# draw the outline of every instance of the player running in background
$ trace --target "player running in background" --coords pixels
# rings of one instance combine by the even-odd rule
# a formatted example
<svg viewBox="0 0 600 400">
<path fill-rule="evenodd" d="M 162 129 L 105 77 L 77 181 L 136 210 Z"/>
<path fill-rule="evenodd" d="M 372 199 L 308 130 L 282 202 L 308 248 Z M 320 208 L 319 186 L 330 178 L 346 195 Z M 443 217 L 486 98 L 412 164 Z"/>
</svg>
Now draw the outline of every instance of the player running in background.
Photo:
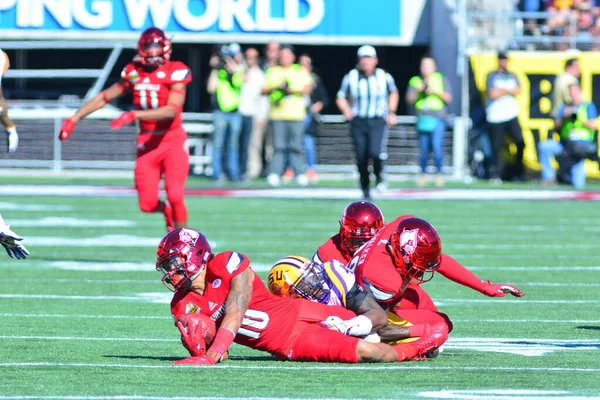
<svg viewBox="0 0 600 400">
<path fill-rule="evenodd" d="M 452 281 L 471 288 L 491 297 L 502 297 L 509 293 L 519 298 L 525 294 L 515 287 L 507 284 L 493 284 L 489 281 L 483 281 L 451 257 L 442 253 L 442 245 L 439 235 L 432 225 L 425 220 L 411 216 L 401 216 L 384 227 L 366 244 L 357 251 L 347 267 L 355 272 L 358 282 L 382 305 L 401 317 L 401 310 L 425 309 L 437 312 L 437 308 L 429 296 L 420 285 L 430 280 L 436 271 Z M 449 331 L 452 325 L 448 320 Z"/>
<path fill-rule="evenodd" d="M 344 210 L 340 219 L 340 228 L 339 232 L 318 248 L 313 256 L 313 260 L 320 264 L 324 263 L 331 260 L 338 260 L 347 263 L 351 260 L 356 250 L 371 239 L 385 225 L 383 213 L 375 204 L 369 201 L 357 201 L 349 204 Z"/>
<path fill-rule="evenodd" d="M 261 280 L 252 270 L 247 255 L 231 251 L 213 254 L 206 237 L 198 231 L 191 229 L 178 229 L 167 234 L 160 242 L 157 251 L 157 268 L 163 275 L 162 282 L 175 293 L 171 303 L 171 312 L 182 335 L 182 341 L 192 356 L 174 363 L 179 364 L 214 364 L 221 361 L 233 342 L 270 353 L 282 360 L 356 363 L 361 362 L 393 362 L 417 357 L 436 347 L 447 338 L 447 332 L 432 334 L 418 342 L 390 346 L 382 343 L 372 343 L 323 327 L 318 323 L 333 315 L 348 320 L 356 315 L 345 308 L 326 305 L 302 299 L 294 299 L 279 297 L 270 293 Z M 187 323 L 196 312 L 210 317 L 218 329 L 214 337 L 209 340 L 210 347 L 205 351 L 205 335 L 194 335 L 195 327 Z"/>
<path fill-rule="evenodd" d="M 270 271 L 268 278 L 269 291 L 281 297 L 302 298 L 325 304 L 344 307 L 356 313 L 356 317 L 345 321 L 337 317 L 329 317 L 326 322 L 336 327 L 341 332 L 351 336 L 364 337 L 372 331 L 374 325 L 384 325 L 372 335 L 378 334 L 377 338 L 387 343 L 395 343 L 401 340 L 420 337 L 434 329 L 441 328 L 417 321 L 424 320 L 430 323 L 435 320 L 437 314 L 438 323 L 445 324 L 445 315 L 426 310 L 406 310 L 402 312 L 403 319 L 399 320 L 398 316 L 388 315 L 368 292 L 363 289 L 356 281 L 354 273 L 345 267 L 341 261 L 335 260 L 328 261 L 323 264 L 298 256 L 287 256 L 274 264 Z M 374 340 L 369 336 L 365 340 Z"/>
<path fill-rule="evenodd" d="M 10 229 L 10 225 L 6 225 L 1 215 L 0 216 L 0 243 L 5 249 L 8 254 L 11 258 L 15 257 L 18 259 L 25 259 L 31 253 L 21 244 L 17 242 L 21 241 L 23 238 L 15 233 Z"/>
<path fill-rule="evenodd" d="M 2 78 L 10 67 L 10 61 L 8 55 L 0 49 L 0 119 L 5 129 L 7 136 L 7 147 L 8 153 L 13 153 L 17 150 L 19 139 L 15 125 L 9 117 L 8 114 L 8 107 L 2 89 L 1 82 Z"/>
<path fill-rule="evenodd" d="M 137 109 L 123 113 L 110 124 L 113 129 L 117 129 L 136 120 L 140 120 L 140 132 L 137 139 L 137 158 L 134 173 L 140 208 L 143 212 L 160 212 L 164 214 L 168 231 L 186 226 L 188 214 L 184 199 L 184 189 L 189 170 L 189 155 L 186 144 L 187 135 L 182 126 L 182 109 L 185 101 L 186 87 L 192 80 L 191 71 L 184 63 L 170 60 L 172 49 L 171 43 L 162 30 L 153 27 L 144 31 L 138 43 L 138 57 L 124 68 L 121 74 L 122 79 L 105 90 L 85 104 L 71 117 L 64 121 L 59 136 L 60 140 L 67 140 L 73 131 L 78 121 L 128 92 L 133 94 L 133 104 Z M 164 174 L 167 201 L 159 201 L 159 185 L 162 173 Z"/>
</svg>

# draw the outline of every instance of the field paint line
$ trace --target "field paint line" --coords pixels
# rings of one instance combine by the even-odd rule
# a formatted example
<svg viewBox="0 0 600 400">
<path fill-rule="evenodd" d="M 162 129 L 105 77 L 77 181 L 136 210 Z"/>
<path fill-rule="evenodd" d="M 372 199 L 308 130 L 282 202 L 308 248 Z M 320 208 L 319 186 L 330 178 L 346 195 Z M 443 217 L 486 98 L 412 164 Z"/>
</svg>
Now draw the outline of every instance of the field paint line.
<svg viewBox="0 0 600 400">
<path fill-rule="evenodd" d="M 450 400 L 504 400 L 508 399 L 513 400 L 591 400 L 600 399 L 600 397 L 595 397 L 576 395 L 570 395 L 568 391 L 543 390 L 525 389 L 492 389 L 472 390 L 445 390 L 421 392 L 417 393 L 419 397 Z"/>
<path fill-rule="evenodd" d="M 559 244 L 561 243 L 553 244 L 546 244 L 542 243 L 533 245 L 529 243 L 515 243 L 505 244 L 497 243 L 483 244 L 473 243 L 469 244 L 455 243 L 448 243 L 446 247 L 461 249 L 501 249 L 512 250 L 519 249 L 530 250 L 533 246 L 537 249 L 597 249 L 599 244 L 588 243 L 590 244 L 579 243 Z"/>
<path fill-rule="evenodd" d="M 105 338 L 99 337 L 91 337 L 59 336 L 37 336 L 15 335 L 2 335 L 0 338 L 3 339 L 8 339 L 29 340 L 33 339 L 38 340 L 68 340 L 73 341 L 77 340 L 94 341 L 117 341 L 138 342 L 136 341 L 145 342 L 181 342 L 181 339 L 153 338 L 119 338 L 109 337 Z"/>
<path fill-rule="evenodd" d="M 44 236 L 46 237 L 35 236 L 31 237 L 29 236 L 24 239 L 24 243 L 28 246 L 52 246 L 81 247 L 147 247 L 156 248 L 160 241 L 160 237 L 142 237 L 131 235 L 118 235 L 105 235 L 98 237 L 84 238 L 62 237 L 56 237 Z M 219 246 L 214 242 L 210 242 L 211 247 L 215 248 Z"/>
<path fill-rule="evenodd" d="M 450 337 L 445 344 L 449 345 L 457 345 L 463 343 L 488 343 L 511 342 L 543 343 L 552 344 L 569 344 L 592 345 L 596 346 L 600 340 L 598 339 L 556 339 L 534 338 L 503 338 L 481 337 Z M 0 335 L 0 339 L 7 339 L 28 340 L 32 339 L 45 340 L 79 340 L 102 341 L 133 341 L 166 342 L 180 342 L 180 339 L 158 338 L 113 337 L 98 337 L 76 336 L 46 336 L 24 335 Z"/>
<path fill-rule="evenodd" d="M 528 372 L 548 372 L 563 373 L 567 372 L 580 373 L 600 373 L 600 368 L 541 367 L 500 367 L 478 366 L 418 366 L 413 363 L 382 364 L 375 366 L 375 364 L 367 365 L 346 364 L 342 366 L 330 365 L 308 365 L 307 363 L 279 362 L 275 365 L 243 365 L 224 363 L 216 365 L 204 366 L 161 364 L 156 365 L 138 364 L 74 363 L 64 362 L 1 362 L 0 367 L 4 368 L 27 367 L 54 367 L 126 368 L 164 369 L 181 368 L 199 368 L 245 370 L 291 370 L 342 371 L 371 371 L 375 372 L 381 370 L 418 370 L 483 371 Z"/>
<path fill-rule="evenodd" d="M 0 202 L 0 210 L 5 210 L 28 211 L 69 211 L 73 210 L 73 207 L 68 205 L 53 205 L 31 204 L 24 204 L 9 202 Z M 9 225 L 13 223 L 12 221 L 8 221 Z"/>
<path fill-rule="evenodd" d="M 98 227 L 134 227 L 138 225 L 135 221 L 127 220 L 96 220 L 67 217 L 57 217 L 47 217 L 36 219 L 11 219 L 11 225 L 21 227 Z"/>
<path fill-rule="evenodd" d="M 0 278 L 0 283 L 5 282 L 24 282 L 47 283 L 83 283 L 104 284 L 102 283 L 110 284 L 121 283 L 136 284 L 141 284 L 156 283 L 158 280 L 149 280 L 121 279 L 78 279 L 56 278 Z"/>
<path fill-rule="evenodd" d="M 141 262 L 97 262 L 69 260 L 61 260 L 63 261 L 43 262 L 38 262 L 39 265 L 31 267 L 48 268 L 53 268 L 65 270 L 90 271 L 153 271 L 155 268 L 154 264 L 150 262 L 145 263 Z M 474 271 L 480 270 L 509 271 L 600 271 L 600 266 L 554 266 L 545 265 L 541 266 L 528 266 L 524 267 L 512 266 L 468 266 L 468 269 Z M 257 272 L 269 272 L 273 264 L 265 263 L 251 263 L 251 268 Z"/>
<path fill-rule="evenodd" d="M 98 315 L 76 314 L 35 314 L 13 313 L 0 313 L 0 318 L 18 317 L 19 318 L 69 318 L 92 319 L 151 319 L 168 320 L 172 320 L 172 316 L 144 316 L 136 315 L 132 316 L 120 315 Z"/>
<path fill-rule="evenodd" d="M 172 293 L 162 292 L 148 293 L 140 293 L 136 296 L 101 295 L 95 296 L 90 295 L 86 296 L 82 295 L 63 295 L 41 294 L 0 294 L 0 298 L 23 299 L 68 300 L 106 300 L 129 301 L 147 301 L 155 303 L 170 303 L 172 297 Z M 497 305 L 510 303 L 513 304 L 562 304 L 566 305 L 589 304 L 599 304 L 600 300 L 559 300 L 555 299 L 549 300 L 513 299 L 503 298 L 505 299 L 497 299 L 493 298 L 487 299 L 440 299 L 435 300 L 435 305 L 449 306 L 467 304 L 476 304 Z"/>
<path fill-rule="evenodd" d="M 172 320 L 172 316 L 140 316 L 112 315 L 97 315 L 75 314 L 36 314 L 14 313 L 0 313 L 0 318 L 22 317 L 25 318 L 70 318 L 93 319 L 147 319 Z M 572 324 L 577 323 L 596 324 L 600 324 L 600 319 L 596 320 L 569 320 L 559 319 L 555 320 L 545 319 L 452 319 L 452 322 L 457 323 L 543 323 L 549 323 L 556 324 L 567 323 Z"/>
<path fill-rule="evenodd" d="M 345 400 L 342 398 L 310 398 L 300 397 L 296 398 L 290 397 L 248 397 L 200 396 L 187 397 L 185 396 L 155 396 L 133 395 L 99 396 L 80 396 L 76 395 L 56 396 L 43 396 L 21 395 L 16 395 L 10 396 L 0 395 L 0 400 L 33 400 L 37 399 L 50 400 L 75 400 L 79 399 L 84 400 L 320 400 Z M 353 398 L 359 400 L 367 400 L 360 398 Z M 384 398 L 374 399 L 377 400 L 384 400 Z"/>
</svg>

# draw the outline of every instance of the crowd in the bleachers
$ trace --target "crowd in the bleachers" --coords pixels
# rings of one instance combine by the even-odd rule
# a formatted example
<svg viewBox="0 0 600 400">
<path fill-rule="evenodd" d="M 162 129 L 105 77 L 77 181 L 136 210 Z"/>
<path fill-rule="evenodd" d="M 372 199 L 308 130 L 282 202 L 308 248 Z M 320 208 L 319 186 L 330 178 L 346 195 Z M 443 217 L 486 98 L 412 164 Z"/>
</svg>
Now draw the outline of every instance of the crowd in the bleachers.
<svg viewBox="0 0 600 400">
<path fill-rule="evenodd" d="M 534 12 L 548 13 L 542 18 L 529 18 L 526 13 L 523 22 L 523 34 L 527 36 L 555 38 L 555 40 L 545 41 L 535 41 L 535 49 L 558 50 L 563 50 L 575 48 L 581 50 L 600 50 L 600 1 L 596 0 L 520 0 L 516 7 L 516 11 L 529 13 Z"/>
</svg>

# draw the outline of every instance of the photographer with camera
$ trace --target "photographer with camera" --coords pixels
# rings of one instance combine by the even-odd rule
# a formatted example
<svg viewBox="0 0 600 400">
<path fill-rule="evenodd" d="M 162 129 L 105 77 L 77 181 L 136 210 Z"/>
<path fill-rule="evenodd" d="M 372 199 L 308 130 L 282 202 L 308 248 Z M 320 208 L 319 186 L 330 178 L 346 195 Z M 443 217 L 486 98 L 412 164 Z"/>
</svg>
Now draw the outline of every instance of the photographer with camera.
<svg viewBox="0 0 600 400">
<path fill-rule="evenodd" d="M 220 183 L 222 171 L 221 161 L 223 149 L 227 146 L 227 170 L 229 177 L 232 181 L 240 181 L 239 156 L 239 140 L 242 122 L 242 117 L 238 110 L 240 103 L 241 88 L 244 83 L 244 75 L 243 70 L 237 60 L 241 54 L 241 48 L 237 43 L 222 46 L 218 53 L 211 59 L 210 66 L 213 68 L 209 76 L 207 87 L 208 93 L 212 94 L 214 110 L 213 116 L 214 130 L 212 140 L 213 144 L 212 161 L 213 174 L 212 180 Z M 229 139 L 225 147 L 225 138 Z M 227 134 L 229 129 L 229 137 Z"/>
<path fill-rule="evenodd" d="M 593 103 L 583 101 L 580 86 L 574 86 L 571 92 L 572 104 L 564 104 L 559 108 L 555 121 L 555 130 L 560 134 L 560 142 L 556 142 L 551 138 L 538 144 L 538 151 L 541 167 L 543 185 L 553 185 L 556 180 L 556 173 L 551 165 L 551 157 L 555 156 L 559 166 L 558 174 L 559 180 L 572 184 L 576 189 L 583 189 L 586 181 L 585 168 L 585 159 L 590 159 L 598 162 L 598 152 L 596 131 L 597 127 L 596 119 L 598 115 L 597 109 Z"/>
<path fill-rule="evenodd" d="M 279 65 L 270 67 L 266 71 L 265 83 L 262 90 L 262 95 L 268 95 L 270 104 L 269 117 L 273 135 L 274 152 L 267 181 L 272 186 L 279 186 L 285 166 L 285 154 L 289 154 L 291 167 L 293 168 L 297 183 L 302 186 L 306 186 L 309 182 L 304 170 L 304 133 L 303 124 L 306 117 L 306 102 L 304 96 L 312 94 L 312 84 L 310 74 L 298 65 L 294 63 L 296 58 L 293 46 L 289 45 L 283 45 L 280 50 Z"/>
</svg>

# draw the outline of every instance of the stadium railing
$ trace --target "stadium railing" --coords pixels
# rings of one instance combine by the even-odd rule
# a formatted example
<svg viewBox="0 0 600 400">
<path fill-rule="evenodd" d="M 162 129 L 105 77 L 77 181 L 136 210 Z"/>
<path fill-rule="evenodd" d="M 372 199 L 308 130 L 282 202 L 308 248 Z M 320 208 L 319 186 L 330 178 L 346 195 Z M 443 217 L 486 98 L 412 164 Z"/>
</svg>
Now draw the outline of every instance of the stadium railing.
<svg viewBox="0 0 600 400">
<path fill-rule="evenodd" d="M 94 169 L 115 170 L 132 168 L 135 160 L 137 127 L 133 124 L 116 131 L 110 129 L 109 122 L 120 114 L 120 109 L 102 109 L 81 121 L 68 141 L 62 143 L 57 137 L 63 120 L 73 114 L 76 109 L 68 108 L 55 108 L 22 109 L 10 108 L 10 115 L 18 127 L 20 138 L 19 150 L 14 154 L 0 154 L 0 168 L 46 168 L 58 171 L 65 169 Z M 325 115 L 322 119 L 323 124 L 317 139 L 318 172 L 351 173 L 355 171 L 353 146 L 346 122 L 339 115 Z M 387 171 L 391 174 L 417 173 L 419 152 L 417 134 L 414 126 L 415 116 L 398 116 L 398 125 L 390 129 L 387 150 L 388 164 Z M 210 137 L 213 130 L 211 113 L 183 113 L 184 127 L 188 133 L 191 159 L 190 174 L 211 176 L 212 147 Z M 445 163 L 445 172 L 461 179 L 465 171 L 466 143 L 460 118 L 451 119 L 444 143 Z"/>
</svg>

